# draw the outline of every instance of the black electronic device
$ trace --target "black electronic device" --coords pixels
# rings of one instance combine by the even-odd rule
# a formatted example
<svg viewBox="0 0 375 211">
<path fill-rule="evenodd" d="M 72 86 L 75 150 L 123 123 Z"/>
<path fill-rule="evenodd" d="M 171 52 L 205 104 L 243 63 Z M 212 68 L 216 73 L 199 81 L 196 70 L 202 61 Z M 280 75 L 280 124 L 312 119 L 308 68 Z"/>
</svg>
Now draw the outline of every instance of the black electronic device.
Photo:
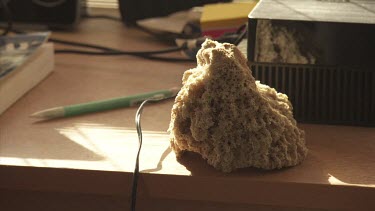
<svg viewBox="0 0 375 211">
<path fill-rule="evenodd" d="M 165 16 L 178 11 L 186 10 L 195 6 L 200 6 L 205 4 L 221 2 L 229 2 L 232 0 L 187 0 L 189 1 L 183 0 L 119 0 L 119 4 L 121 16 L 124 23 L 128 25 L 134 25 L 136 21 L 147 18 Z"/>
<path fill-rule="evenodd" d="M 249 63 L 255 78 L 279 91 L 288 95 L 292 103 L 295 118 L 300 122 L 375 126 L 375 2 L 370 0 L 303 0 L 261 0 L 249 15 L 248 30 L 248 42 L 247 51 Z"/>
<path fill-rule="evenodd" d="M 28 24 L 33 24 L 44 25 L 49 27 L 58 28 L 70 28 L 75 26 L 78 22 L 80 17 L 82 1 L 78 0 L 30 0 L 26 1 L 22 0 L 4 0 L 8 7 L 11 13 L 13 23 Z M 3 13 L 3 9 L 0 7 L 0 21 L 4 21 Z"/>
</svg>

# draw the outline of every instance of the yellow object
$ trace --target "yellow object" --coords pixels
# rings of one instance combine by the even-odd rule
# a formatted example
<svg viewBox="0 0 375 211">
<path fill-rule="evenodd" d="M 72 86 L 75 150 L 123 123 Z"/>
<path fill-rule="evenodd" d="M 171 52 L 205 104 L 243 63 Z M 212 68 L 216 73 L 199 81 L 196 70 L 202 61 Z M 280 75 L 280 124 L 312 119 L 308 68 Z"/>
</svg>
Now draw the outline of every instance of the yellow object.
<svg viewBox="0 0 375 211">
<path fill-rule="evenodd" d="M 201 22 L 201 29 L 204 30 L 218 28 L 227 28 L 239 26 L 247 22 L 248 15 L 258 2 L 259 1 L 252 1 L 248 2 L 227 3 L 209 4 L 204 6 L 203 11 L 200 22 Z"/>
</svg>

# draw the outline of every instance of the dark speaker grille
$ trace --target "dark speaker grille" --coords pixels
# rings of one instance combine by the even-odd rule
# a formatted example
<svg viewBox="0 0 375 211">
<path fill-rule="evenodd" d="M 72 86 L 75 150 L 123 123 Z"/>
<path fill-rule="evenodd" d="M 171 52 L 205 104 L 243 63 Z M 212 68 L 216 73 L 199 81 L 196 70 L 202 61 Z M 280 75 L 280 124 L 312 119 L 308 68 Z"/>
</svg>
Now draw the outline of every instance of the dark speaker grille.
<svg viewBox="0 0 375 211">
<path fill-rule="evenodd" d="M 301 122 L 337 124 L 371 126 L 375 126 L 375 73 L 374 71 L 345 67 L 333 67 L 301 65 L 258 64 L 251 64 L 252 73 L 257 80 L 274 88 L 279 92 L 287 94 L 293 106 L 293 112 L 296 119 Z"/>
</svg>

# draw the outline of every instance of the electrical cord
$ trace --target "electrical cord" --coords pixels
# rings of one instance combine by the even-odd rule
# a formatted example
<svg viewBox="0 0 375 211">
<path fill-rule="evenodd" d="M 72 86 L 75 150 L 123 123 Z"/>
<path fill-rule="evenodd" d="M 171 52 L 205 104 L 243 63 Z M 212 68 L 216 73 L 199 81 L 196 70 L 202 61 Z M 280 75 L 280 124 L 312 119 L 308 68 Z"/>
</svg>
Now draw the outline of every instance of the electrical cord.
<svg viewBox="0 0 375 211">
<path fill-rule="evenodd" d="M 127 52 L 97 52 L 89 51 L 75 50 L 71 50 L 68 49 L 64 50 L 55 50 L 55 53 L 58 54 L 64 54 L 62 53 L 71 54 L 89 55 L 108 56 L 116 56 L 129 55 L 138 57 L 151 60 L 165 61 L 168 62 L 192 62 L 196 61 L 194 59 L 186 58 L 185 58 L 163 57 L 150 55 L 148 54 L 132 54 L 132 51 L 130 54 Z"/>
<path fill-rule="evenodd" d="M 4 36 L 6 35 L 12 30 L 13 26 L 12 16 L 9 8 L 7 4 L 8 3 L 4 1 L 6 0 L 0 0 L 0 8 L 3 8 L 4 15 L 4 19 L 7 21 L 7 25 L 4 31 L 0 36 Z"/>
<path fill-rule="evenodd" d="M 117 49 L 90 44 L 63 40 L 54 38 L 50 38 L 49 40 L 56 43 L 78 47 L 91 48 L 91 49 L 100 50 L 100 51 L 77 50 L 75 49 L 65 49 L 55 50 L 55 54 L 76 54 L 89 55 L 110 56 L 114 56 L 127 55 L 139 57 L 146 59 L 163 61 L 176 62 L 190 62 L 195 61 L 194 59 L 186 58 L 161 57 L 153 56 L 155 55 L 164 54 L 181 51 L 187 48 L 186 46 L 174 47 L 160 50 L 150 51 L 124 51 Z"/>
<path fill-rule="evenodd" d="M 63 40 L 54 38 L 50 38 L 49 41 L 50 41 L 61 44 L 74 46 L 81 47 L 90 48 L 104 51 L 106 52 L 99 52 L 85 51 L 66 49 L 68 50 L 60 50 L 61 53 L 67 52 L 68 53 L 77 53 L 97 55 L 108 55 L 106 54 L 113 55 L 145 55 L 164 54 L 183 50 L 187 47 L 185 46 L 179 47 L 175 47 L 161 50 L 149 51 L 124 51 L 117 49 L 108 47 L 104 47 L 99 45 L 95 45 L 86 43 L 76 42 Z"/>
<path fill-rule="evenodd" d="M 238 35 L 237 39 L 232 43 L 237 46 L 238 46 L 241 41 L 243 40 L 247 33 L 247 24 L 245 24 L 240 27 L 239 28 L 236 33 L 237 35 L 238 33 Z"/>
<path fill-rule="evenodd" d="M 186 58 L 161 57 L 153 56 L 159 54 L 164 54 L 181 51 L 185 50 L 187 46 L 186 45 L 178 47 L 174 47 L 160 50 L 150 51 L 124 51 L 117 49 L 90 44 L 63 40 L 54 38 L 50 38 L 49 40 L 56 43 L 78 47 L 90 48 L 93 49 L 101 51 L 91 51 L 71 49 L 65 49 L 55 50 L 55 54 L 74 54 L 91 55 L 110 56 L 114 56 L 127 55 L 139 57 L 146 59 L 163 61 L 174 62 L 190 62 L 195 61 L 194 59 Z"/>
<path fill-rule="evenodd" d="M 160 50 L 150 51 L 125 51 L 108 47 L 107 47 L 85 43 L 74 42 L 72 41 L 63 40 L 55 38 L 50 38 L 49 41 L 56 43 L 78 47 L 94 49 L 99 51 L 80 50 L 74 49 L 59 49 L 55 50 L 55 54 L 78 54 L 87 55 L 110 56 L 114 56 L 127 55 L 134 56 L 146 59 L 170 62 L 192 62 L 196 60 L 187 58 L 182 58 L 164 57 L 156 56 L 154 55 L 165 54 L 174 52 L 183 51 L 187 46 L 174 47 Z M 4 14 L 6 14 L 8 18 L 8 26 L 6 30 L 2 35 L 5 35 L 12 31 L 16 33 L 22 34 L 26 33 L 21 31 L 12 29 L 12 25 L 11 14 L 4 0 L 0 0 L 1 5 L 4 9 Z M 116 20 L 120 20 L 114 17 L 103 15 L 97 15 L 93 16 L 86 16 L 92 18 L 102 18 Z"/>
<path fill-rule="evenodd" d="M 144 105 L 150 100 L 146 100 L 142 102 L 142 103 L 139 107 L 136 113 L 135 120 L 138 137 L 139 143 L 139 147 L 137 153 L 136 159 L 135 168 L 133 175 L 132 185 L 131 194 L 131 198 L 130 209 L 131 211 L 135 211 L 135 210 L 137 195 L 138 180 L 139 174 L 139 161 L 140 153 L 142 146 L 142 141 L 143 143 L 142 137 L 141 118 L 142 113 Z"/>
<path fill-rule="evenodd" d="M 155 56 L 153 55 L 165 54 L 184 50 L 187 46 L 174 47 L 160 50 L 150 51 L 123 51 L 118 49 L 96 45 L 85 43 L 70 41 L 54 38 L 49 38 L 49 41 L 56 43 L 78 47 L 89 48 L 94 49 L 99 51 L 78 50 L 74 49 L 60 49 L 55 50 L 55 54 L 78 54 L 87 55 L 110 56 L 116 56 L 127 55 L 134 56 L 146 59 L 170 62 L 191 62 L 195 61 L 194 59 L 186 58 L 163 57 Z M 16 33 L 24 34 L 25 32 L 15 30 L 11 30 Z"/>
<path fill-rule="evenodd" d="M 119 50 L 107 47 L 96 45 L 85 43 L 71 41 L 63 40 L 55 38 L 49 38 L 49 41 L 53 41 L 52 42 L 61 44 L 74 46 L 79 47 L 90 48 L 99 50 L 108 51 L 117 51 Z"/>
<path fill-rule="evenodd" d="M 135 169 L 133 174 L 132 187 L 131 192 L 130 207 L 130 211 L 135 211 L 136 206 L 137 192 L 139 173 L 139 159 L 143 141 L 142 138 L 141 118 L 143 110 L 144 107 L 146 103 L 150 102 L 157 102 L 169 99 L 176 97 L 174 96 L 165 98 L 158 99 L 154 99 L 152 98 L 144 100 L 140 105 L 136 113 L 135 118 L 136 128 L 138 136 L 139 143 L 139 147 L 137 153 L 135 165 Z"/>
<path fill-rule="evenodd" d="M 118 56 L 127 55 L 134 56 L 146 59 L 153 60 L 169 62 L 193 62 L 196 60 L 194 59 L 189 58 L 163 57 L 153 55 L 155 54 L 163 54 L 168 52 L 159 52 L 155 51 L 145 52 L 136 52 L 116 51 L 88 51 L 69 49 L 63 49 L 61 50 L 55 50 L 56 55 L 57 54 L 73 54 L 88 55 L 109 56 Z M 169 48 L 169 52 L 173 52 L 182 50 L 185 48 L 175 48 L 174 50 L 170 49 Z"/>
</svg>

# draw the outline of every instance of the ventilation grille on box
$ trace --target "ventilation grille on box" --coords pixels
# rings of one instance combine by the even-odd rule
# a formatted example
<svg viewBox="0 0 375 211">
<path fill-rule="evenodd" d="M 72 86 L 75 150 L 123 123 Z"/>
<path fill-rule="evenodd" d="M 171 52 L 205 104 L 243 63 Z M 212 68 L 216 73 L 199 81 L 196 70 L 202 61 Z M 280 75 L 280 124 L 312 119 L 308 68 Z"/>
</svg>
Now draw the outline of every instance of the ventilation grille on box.
<svg viewBox="0 0 375 211">
<path fill-rule="evenodd" d="M 251 64 L 252 73 L 257 80 L 274 88 L 279 92 L 287 94 L 293 106 L 293 112 L 296 119 L 301 122 L 320 123 L 375 126 L 375 71 L 365 70 L 358 70 L 354 68 L 328 67 L 301 65 L 260 64 Z"/>
</svg>

